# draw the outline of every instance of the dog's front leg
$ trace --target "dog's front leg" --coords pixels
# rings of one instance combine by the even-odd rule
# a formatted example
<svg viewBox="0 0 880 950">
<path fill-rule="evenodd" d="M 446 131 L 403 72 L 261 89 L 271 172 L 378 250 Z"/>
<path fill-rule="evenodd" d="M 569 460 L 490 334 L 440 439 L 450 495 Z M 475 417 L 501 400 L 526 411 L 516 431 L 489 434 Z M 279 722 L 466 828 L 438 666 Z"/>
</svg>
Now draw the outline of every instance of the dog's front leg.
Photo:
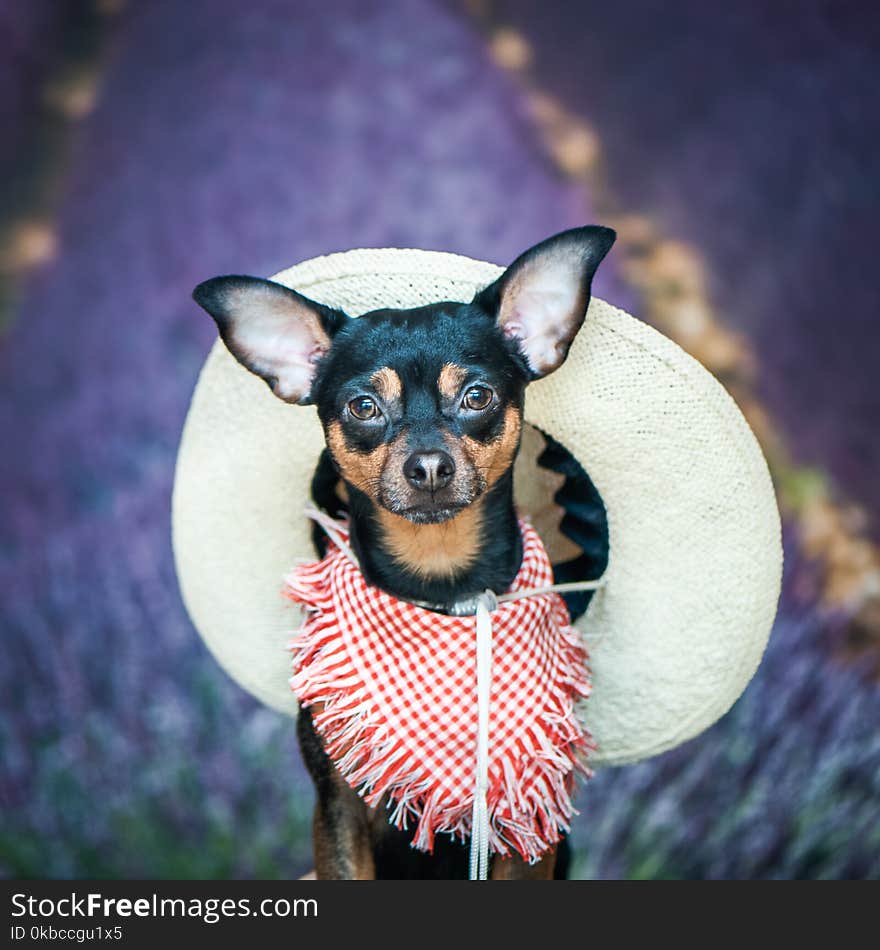
<svg viewBox="0 0 880 950">
<path fill-rule="evenodd" d="M 534 864 L 530 864 L 518 854 L 513 854 L 507 857 L 495 856 L 490 877 L 493 880 L 553 880 L 556 860 L 556 849 L 554 848 Z"/>
<path fill-rule="evenodd" d="M 319 789 L 313 820 L 313 833 L 316 873 L 317 879 L 354 880 L 375 879 L 375 870 L 366 805 L 333 768 L 332 788 L 329 792 Z"/>
<path fill-rule="evenodd" d="M 375 879 L 375 868 L 371 841 L 369 812 L 366 805 L 353 789 L 346 783 L 324 751 L 320 738 L 315 731 L 310 711 L 301 709 L 297 724 L 297 730 L 304 761 L 315 784 L 317 798 L 313 821 L 313 841 L 317 879 L 358 880 Z"/>
</svg>

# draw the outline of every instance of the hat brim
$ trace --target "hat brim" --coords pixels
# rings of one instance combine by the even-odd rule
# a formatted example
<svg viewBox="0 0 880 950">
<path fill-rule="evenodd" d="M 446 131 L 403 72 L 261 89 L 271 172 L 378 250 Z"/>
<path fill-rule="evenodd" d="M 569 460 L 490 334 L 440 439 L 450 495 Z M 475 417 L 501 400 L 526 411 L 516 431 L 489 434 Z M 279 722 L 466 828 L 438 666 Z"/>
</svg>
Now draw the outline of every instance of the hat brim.
<svg viewBox="0 0 880 950">
<path fill-rule="evenodd" d="M 593 764 L 624 764 L 666 751 L 703 731 L 729 709 L 757 669 L 769 635 L 780 591 L 782 556 L 779 514 L 767 466 L 753 434 L 732 399 L 710 373 L 659 332 L 595 297 L 563 368 L 528 387 L 525 420 L 566 447 L 588 473 L 606 504 L 611 552 L 605 583 L 577 624 L 590 651 L 594 688 L 583 715 L 599 747 Z M 264 383 L 241 367 L 218 340 L 201 371 L 184 429 L 177 462 L 172 511 L 174 554 L 183 597 L 194 624 L 221 665 L 243 687 L 274 709 L 296 716 L 297 704 L 290 690 L 287 640 L 299 622 L 295 608 L 280 598 L 281 579 L 297 559 L 314 557 L 309 524 L 303 514 L 314 469 L 325 441 L 314 408 L 289 406 L 274 397 Z M 354 250 L 307 261 L 272 278 L 320 302 L 357 314 L 381 307 L 413 307 L 439 300 L 467 300 L 501 273 L 498 266 L 446 253 L 395 249 Z M 517 505 L 540 526 L 548 517 L 547 481 L 532 475 L 540 440 L 526 437 L 515 478 Z"/>
</svg>

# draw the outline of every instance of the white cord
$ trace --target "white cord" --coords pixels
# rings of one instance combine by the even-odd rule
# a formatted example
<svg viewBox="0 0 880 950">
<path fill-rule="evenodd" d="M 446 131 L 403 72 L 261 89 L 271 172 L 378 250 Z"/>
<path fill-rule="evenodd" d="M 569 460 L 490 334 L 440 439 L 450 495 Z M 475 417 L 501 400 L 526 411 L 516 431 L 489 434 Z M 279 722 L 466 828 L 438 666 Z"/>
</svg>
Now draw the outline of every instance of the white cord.
<svg viewBox="0 0 880 950">
<path fill-rule="evenodd" d="M 490 826 L 488 813 L 490 700 L 492 669 L 492 629 L 491 614 L 497 607 L 497 599 L 492 591 L 487 590 L 477 598 L 475 627 L 476 631 L 476 665 L 478 716 L 475 790 L 472 817 L 470 864 L 470 880 L 484 880 L 488 877 L 489 843 Z"/>
<path fill-rule="evenodd" d="M 324 531 L 353 564 L 359 567 L 358 562 L 352 550 L 349 545 L 339 532 L 337 526 L 337 521 L 329 515 L 322 511 L 312 506 L 307 506 L 304 510 L 304 514 L 322 527 Z"/>
</svg>

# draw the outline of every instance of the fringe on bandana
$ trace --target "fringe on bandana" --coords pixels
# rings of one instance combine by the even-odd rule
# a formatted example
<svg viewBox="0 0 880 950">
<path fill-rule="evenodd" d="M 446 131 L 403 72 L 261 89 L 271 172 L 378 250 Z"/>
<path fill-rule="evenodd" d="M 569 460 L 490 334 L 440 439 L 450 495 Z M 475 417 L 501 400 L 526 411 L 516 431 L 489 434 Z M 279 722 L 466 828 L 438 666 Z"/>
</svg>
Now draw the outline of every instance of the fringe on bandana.
<svg viewBox="0 0 880 950">
<path fill-rule="evenodd" d="M 298 566 L 285 580 L 284 595 L 305 608 L 305 622 L 290 642 L 293 675 L 290 684 L 301 705 L 312 710 L 314 725 L 338 771 L 370 807 L 386 799 L 390 822 L 400 829 L 414 828 L 413 847 L 431 852 L 436 834 L 448 833 L 463 840 L 470 836 L 474 795 L 477 715 L 474 616 L 450 617 L 399 600 L 367 584 L 358 568 L 333 544 L 323 560 Z M 489 843 L 492 852 L 507 856 L 512 850 L 534 863 L 570 829 L 576 775 L 591 777 L 586 758 L 596 746 L 576 715 L 576 704 L 590 693 L 589 659 L 560 596 L 552 592 L 501 604 L 492 614 L 493 646 L 490 734 Z M 552 584 L 552 567 L 536 532 L 523 520 L 524 561 L 510 591 L 523 590 Z"/>
</svg>

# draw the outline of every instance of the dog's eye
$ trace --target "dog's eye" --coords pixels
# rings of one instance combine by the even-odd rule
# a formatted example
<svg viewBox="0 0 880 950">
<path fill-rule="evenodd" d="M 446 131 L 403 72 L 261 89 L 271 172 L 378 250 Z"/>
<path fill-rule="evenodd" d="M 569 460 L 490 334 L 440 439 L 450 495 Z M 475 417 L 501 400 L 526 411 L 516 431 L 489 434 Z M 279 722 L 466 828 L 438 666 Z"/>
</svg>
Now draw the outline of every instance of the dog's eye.
<svg viewBox="0 0 880 950">
<path fill-rule="evenodd" d="M 369 420 L 375 418 L 379 412 L 378 408 L 374 400 L 367 396 L 359 396 L 349 402 L 348 407 L 351 414 L 357 419 L 363 421 Z"/>
<path fill-rule="evenodd" d="M 462 404 L 465 408 L 474 411 L 480 411 L 486 409 L 492 401 L 493 395 L 492 391 L 488 388 L 483 386 L 472 386 L 466 392 L 463 399 Z"/>
</svg>

